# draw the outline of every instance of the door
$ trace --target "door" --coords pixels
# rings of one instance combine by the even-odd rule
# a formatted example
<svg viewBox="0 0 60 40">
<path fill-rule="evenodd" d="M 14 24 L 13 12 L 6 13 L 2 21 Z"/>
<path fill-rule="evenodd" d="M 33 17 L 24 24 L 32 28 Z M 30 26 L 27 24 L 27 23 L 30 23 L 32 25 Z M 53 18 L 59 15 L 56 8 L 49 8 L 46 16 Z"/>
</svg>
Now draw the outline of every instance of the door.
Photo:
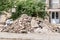
<svg viewBox="0 0 60 40">
<path fill-rule="evenodd" d="M 55 24 L 59 24 L 59 13 L 57 12 L 51 12 L 51 23 Z"/>
</svg>

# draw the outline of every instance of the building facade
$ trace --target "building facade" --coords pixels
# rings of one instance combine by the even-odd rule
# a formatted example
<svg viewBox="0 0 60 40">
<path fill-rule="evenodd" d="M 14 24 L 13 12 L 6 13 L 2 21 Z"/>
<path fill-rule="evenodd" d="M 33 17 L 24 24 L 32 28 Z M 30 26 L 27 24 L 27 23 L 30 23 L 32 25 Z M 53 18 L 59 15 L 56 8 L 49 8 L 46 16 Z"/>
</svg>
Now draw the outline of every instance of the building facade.
<svg viewBox="0 0 60 40">
<path fill-rule="evenodd" d="M 46 8 L 47 12 L 49 15 L 49 22 L 53 24 L 59 24 L 60 22 L 60 0 L 46 0 Z"/>
</svg>

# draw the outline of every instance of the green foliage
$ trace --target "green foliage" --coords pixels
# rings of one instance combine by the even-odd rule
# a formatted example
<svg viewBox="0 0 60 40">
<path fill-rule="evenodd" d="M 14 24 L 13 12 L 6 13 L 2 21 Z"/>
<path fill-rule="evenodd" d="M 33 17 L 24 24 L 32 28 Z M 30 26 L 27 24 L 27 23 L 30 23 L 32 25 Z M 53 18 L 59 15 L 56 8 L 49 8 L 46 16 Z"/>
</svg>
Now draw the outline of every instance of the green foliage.
<svg viewBox="0 0 60 40">
<path fill-rule="evenodd" d="M 3 12 L 0 12 L 0 16 L 2 13 Z"/>
<path fill-rule="evenodd" d="M 4 11 L 5 9 L 5 11 L 13 7 L 14 3 L 14 0 L 0 0 L 0 11 Z"/>
<path fill-rule="evenodd" d="M 17 6 L 16 11 L 17 12 L 11 15 L 13 16 L 11 18 L 15 19 L 14 20 L 18 18 L 18 16 L 19 18 L 21 14 L 26 14 L 30 16 L 41 17 L 41 18 L 45 18 L 46 14 L 45 7 L 45 3 L 40 0 L 20 0 L 18 1 L 16 6 Z"/>
<path fill-rule="evenodd" d="M 12 13 L 11 19 L 15 20 L 20 17 L 21 14 L 19 13 Z"/>
</svg>

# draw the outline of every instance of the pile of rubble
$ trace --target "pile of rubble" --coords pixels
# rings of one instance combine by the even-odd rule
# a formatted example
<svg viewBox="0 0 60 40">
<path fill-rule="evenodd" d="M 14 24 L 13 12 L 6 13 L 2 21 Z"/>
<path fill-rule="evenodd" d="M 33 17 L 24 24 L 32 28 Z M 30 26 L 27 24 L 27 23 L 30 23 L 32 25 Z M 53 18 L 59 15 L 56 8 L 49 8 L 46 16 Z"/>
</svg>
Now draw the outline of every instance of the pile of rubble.
<svg viewBox="0 0 60 40">
<path fill-rule="evenodd" d="M 52 32 L 53 29 L 50 24 L 49 26 L 48 23 L 44 22 L 42 19 L 34 17 L 26 16 L 28 15 L 24 14 L 22 16 L 13 22 L 13 24 L 7 26 L 2 28 L 1 32 L 5 32 L 18 33 L 42 33 L 40 32 L 47 33 Z M 57 31 L 57 30 L 56 29 L 56 31 Z"/>
</svg>

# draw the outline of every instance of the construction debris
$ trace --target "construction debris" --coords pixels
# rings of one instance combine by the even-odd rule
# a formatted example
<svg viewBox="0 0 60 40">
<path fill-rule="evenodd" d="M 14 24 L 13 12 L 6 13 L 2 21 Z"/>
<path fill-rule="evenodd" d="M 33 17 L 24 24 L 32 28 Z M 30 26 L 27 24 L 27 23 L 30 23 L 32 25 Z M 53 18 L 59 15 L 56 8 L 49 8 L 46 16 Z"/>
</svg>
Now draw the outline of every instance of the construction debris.
<svg viewBox="0 0 60 40">
<path fill-rule="evenodd" d="M 48 23 L 44 22 L 42 19 L 34 17 L 28 16 L 25 14 L 24 13 L 21 17 L 14 21 L 12 25 L 8 25 L 8 27 L 3 27 L 1 31 L 1 32 L 5 32 L 18 33 L 42 33 L 40 32 L 44 33 L 55 32 L 52 30 L 58 31 L 56 32 L 60 32 L 60 28 L 56 28 L 56 30 L 53 28 L 55 27 L 53 27 Z"/>
</svg>

